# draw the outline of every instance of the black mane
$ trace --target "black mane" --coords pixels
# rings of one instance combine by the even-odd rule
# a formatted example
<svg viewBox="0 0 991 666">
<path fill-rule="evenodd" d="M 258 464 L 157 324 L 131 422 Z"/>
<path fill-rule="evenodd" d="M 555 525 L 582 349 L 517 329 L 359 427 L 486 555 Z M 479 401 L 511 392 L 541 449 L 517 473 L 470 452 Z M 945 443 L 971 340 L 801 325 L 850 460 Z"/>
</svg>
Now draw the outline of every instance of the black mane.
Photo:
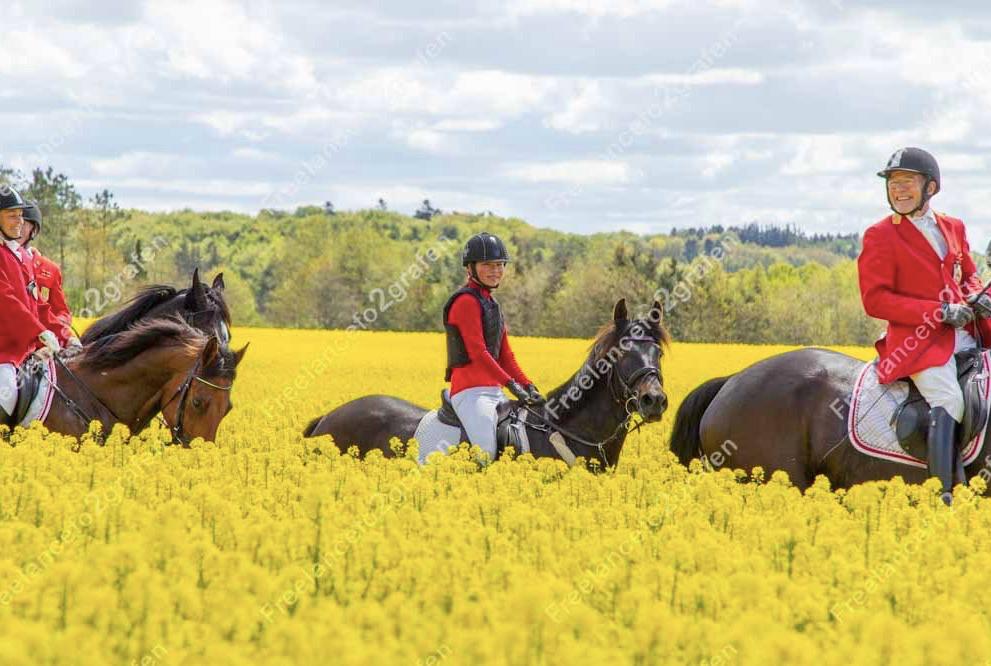
<svg viewBox="0 0 991 666">
<path fill-rule="evenodd" d="M 81 338 L 81 342 L 85 345 L 90 344 L 101 338 L 120 333 L 126 330 L 133 324 L 146 316 L 155 308 L 180 295 L 179 291 L 168 285 L 152 285 L 141 290 L 136 296 L 129 300 L 123 308 L 96 321 L 87 329 Z"/>
<path fill-rule="evenodd" d="M 104 337 L 124 332 L 136 323 L 148 317 L 158 309 L 170 307 L 170 311 L 157 313 L 156 317 L 164 317 L 172 315 L 181 315 L 185 314 L 185 299 L 190 288 L 179 290 L 167 285 L 152 285 L 143 289 L 119 310 L 96 321 L 87 329 L 81 338 L 81 342 L 86 345 Z M 229 329 L 231 323 L 231 316 L 229 308 L 220 290 L 204 287 L 204 293 L 210 307 L 216 310 Z M 192 315 L 201 313 L 187 313 Z"/>
</svg>

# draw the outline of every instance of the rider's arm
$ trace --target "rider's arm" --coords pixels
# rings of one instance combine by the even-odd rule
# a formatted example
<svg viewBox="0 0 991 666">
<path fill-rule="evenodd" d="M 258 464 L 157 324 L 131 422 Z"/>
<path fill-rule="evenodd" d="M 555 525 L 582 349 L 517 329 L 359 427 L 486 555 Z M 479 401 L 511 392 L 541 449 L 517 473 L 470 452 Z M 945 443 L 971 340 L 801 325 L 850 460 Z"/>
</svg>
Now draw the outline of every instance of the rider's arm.
<svg viewBox="0 0 991 666">
<path fill-rule="evenodd" d="M 18 283 L 0 265 L 0 339 L 12 341 L 14 348 L 29 350 L 34 350 L 37 346 L 38 336 L 47 329 L 30 310 L 17 297 L 14 285 Z"/>
<path fill-rule="evenodd" d="M 480 365 L 478 366 L 493 383 L 503 387 L 511 378 L 500 366 L 486 348 L 484 336 L 482 329 L 482 316 L 481 307 L 477 300 L 468 294 L 463 294 L 454 300 L 449 311 L 448 321 L 457 327 L 464 341 L 466 350 L 470 360 Z"/>
<path fill-rule="evenodd" d="M 863 304 L 867 314 L 872 317 L 894 323 L 915 326 L 925 323 L 927 316 L 931 320 L 937 316 L 941 305 L 940 301 L 908 296 L 896 292 L 894 288 L 896 271 L 895 259 L 891 253 L 888 241 L 881 236 L 882 232 L 876 227 L 871 227 L 865 232 L 862 251 L 858 259 L 858 273 Z"/>
<path fill-rule="evenodd" d="M 508 330 L 504 329 L 504 333 L 498 361 L 499 365 L 514 379 L 524 387 L 532 383 L 520 367 L 511 348 L 509 341 Z"/>
</svg>

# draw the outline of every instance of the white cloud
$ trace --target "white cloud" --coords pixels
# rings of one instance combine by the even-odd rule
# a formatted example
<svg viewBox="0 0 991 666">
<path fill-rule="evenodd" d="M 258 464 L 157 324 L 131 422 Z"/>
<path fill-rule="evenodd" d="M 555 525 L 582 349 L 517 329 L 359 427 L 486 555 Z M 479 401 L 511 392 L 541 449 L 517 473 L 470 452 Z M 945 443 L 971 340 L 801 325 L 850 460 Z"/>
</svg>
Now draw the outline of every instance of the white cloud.
<svg viewBox="0 0 991 666">
<path fill-rule="evenodd" d="M 696 72 L 650 74 L 639 77 L 639 81 L 651 85 L 716 85 L 723 84 L 754 85 L 762 83 L 766 78 L 762 72 L 750 69 L 738 68 L 711 68 Z"/>
<path fill-rule="evenodd" d="M 226 179 L 200 179 L 123 177 L 114 179 L 113 186 L 119 190 L 148 190 L 156 192 L 189 195 L 210 195 L 220 197 L 261 197 L 270 193 L 273 187 L 269 182 Z M 83 178 L 75 181 L 79 187 L 97 190 L 108 186 L 106 180 Z M 175 201 L 175 197 L 171 195 L 168 199 Z M 179 208 L 186 207 L 183 203 Z"/>
<path fill-rule="evenodd" d="M 455 142 L 451 136 L 447 134 L 428 129 L 415 129 L 408 132 L 401 132 L 400 135 L 404 137 L 407 144 L 412 148 L 438 154 L 455 152 L 456 148 Z"/>
<path fill-rule="evenodd" d="M 502 123 L 495 120 L 484 118 L 452 118 L 439 121 L 433 125 L 433 129 L 439 131 L 462 132 L 488 132 L 500 128 Z"/>
<path fill-rule="evenodd" d="M 509 178 L 532 183 L 551 183 L 581 185 L 613 185 L 630 183 L 633 179 L 633 173 L 629 165 L 624 162 L 605 160 L 576 160 L 572 161 L 549 162 L 520 164 L 507 167 L 504 172 Z"/>
<path fill-rule="evenodd" d="M 610 108 L 610 104 L 602 93 L 598 82 L 592 81 L 581 84 L 578 93 L 563 97 L 564 108 L 553 113 L 546 119 L 546 125 L 554 129 L 574 133 L 591 132 L 602 128 L 607 114 Z"/>
<path fill-rule="evenodd" d="M 832 135 L 813 135 L 811 136 L 802 136 L 792 140 L 793 146 L 793 157 L 781 168 L 781 173 L 790 176 L 800 176 L 835 173 L 854 172 L 867 167 L 859 158 L 850 155 L 849 144 L 842 136 Z"/>
<path fill-rule="evenodd" d="M 712 178 L 734 162 L 736 158 L 734 154 L 721 152 L 716 152 L 705 155 L 701 160 L 701 167 L 700 172 L 704 178 Z"/>
<path fill-rule="evenodd" d="M 183 159 L 180 155 L 144 152 L 139 151 L 126 153 L 112 158 L 106 158 L 94 159 L 91 164 L 94 172 L 98 175 L 106 177 L 120 177 L 160 175 L 166 175 L 176 167 Z"/>
<path fill-rule="evenodd" d="M 174 75 L 221 81 L 234 80 L 253 81 L 266 80 L 265 86 L 303 91 L 317 86 L 311 63 L 307 58 L 294 52 L 292 43 L 279 33 L 277 17 L 264 11 L 265 5 L 246 5 L 229 0 L 171 0 L 167 2 L 151 2 L 146 5 L 145 20 L 155 26 L 159 37 L 157 45 L 164 53 L 167 66 Z"/>
</svg>

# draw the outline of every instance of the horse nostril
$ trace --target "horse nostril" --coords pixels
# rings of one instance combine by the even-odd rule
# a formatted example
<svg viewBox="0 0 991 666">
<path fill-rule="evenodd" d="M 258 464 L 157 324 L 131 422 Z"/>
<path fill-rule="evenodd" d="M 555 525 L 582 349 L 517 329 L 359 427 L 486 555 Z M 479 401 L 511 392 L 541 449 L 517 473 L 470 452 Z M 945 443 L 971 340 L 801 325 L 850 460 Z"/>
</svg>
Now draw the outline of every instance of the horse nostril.
<svg viewBox="0 0 991 666">
<path fill-rule="evenodd" d="M 649 408 L 653 406 L 654 400 L 650 394 L 645 394 L 641 399 L 641 407 L 645 408 Z"/>
</svg>

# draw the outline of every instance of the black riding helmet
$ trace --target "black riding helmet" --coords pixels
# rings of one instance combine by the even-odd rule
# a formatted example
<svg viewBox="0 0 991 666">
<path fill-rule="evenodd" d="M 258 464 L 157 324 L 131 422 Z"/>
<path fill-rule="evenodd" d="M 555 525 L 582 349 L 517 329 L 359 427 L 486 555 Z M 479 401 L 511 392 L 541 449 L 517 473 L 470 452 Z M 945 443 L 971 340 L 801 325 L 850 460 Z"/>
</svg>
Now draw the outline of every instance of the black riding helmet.
<svg viewBox="0 0 991 666">
<path fill-rule="evenodd" d="M 462 258 L 463 266 L 469 267 L 470 273 L 474 280 L 490 289 L 496 288 L 498 286 L 485 285 L 479 278 L 475 264 L 484 261 L 497 261 L 510 262 L 510 256 L 504 243 L 496 236 L 486 232 L 482 232 L 470 238 L 463 249 Z"/>
<path fill-rule="evenodd" d="M 483 261 L 510 261 L 509 253 L 504 244 L 497 236 L 482 231 L 468 240 L 464 248 L 462 258 L 463 267 L 473 263 Z"/>
<path fill-rule="evenodd" d="M 26 209 L 28 205 L 18 191 L 6 184 L 0 184 L 0 210 L 9 210 Z M 15 241 L 19 239 L 8 236 L 6 232 L 0 231 L 0 240 Z"/>
<path fill-rule="evenodd" d="M 893 171 L 905 171 L 922 174 L 925 178 L 922 190 L 922 197 L 919 205 L 907 215 L 911 215 L 923 208 L 931 196 L 927 190 L 930 182 L 937 184 L 933 195 L 939 192 L 941 188 L 941 178 L 938 164 L 933 155 L 922 149 L 914 147 L 907 147 L 898 150 L 890 157 L 885 168 L 877 172 L 877 176 L 887 179 Z M 889 206 L 897 213 L 891 200 L 886 187 L 886 195 L 888 199 Z"/>
<path fill-rule="evenodd" d="M 17 190 L 10 186 L 5 184 L 0 184 L 0 210 L 15 209 L 26 209 L 30 206 L 23 198 Z"/>
<path fill-rule="evenodd" d="M 33 200 L 28 200 L 28 207 L 24 209 L 23 218 L 25 222 L 30 222 L 34 225 L 28 241 L 33 241 L 41 230 L 42 224 L 42 214 L 37 202 Z"/>
</svg>

